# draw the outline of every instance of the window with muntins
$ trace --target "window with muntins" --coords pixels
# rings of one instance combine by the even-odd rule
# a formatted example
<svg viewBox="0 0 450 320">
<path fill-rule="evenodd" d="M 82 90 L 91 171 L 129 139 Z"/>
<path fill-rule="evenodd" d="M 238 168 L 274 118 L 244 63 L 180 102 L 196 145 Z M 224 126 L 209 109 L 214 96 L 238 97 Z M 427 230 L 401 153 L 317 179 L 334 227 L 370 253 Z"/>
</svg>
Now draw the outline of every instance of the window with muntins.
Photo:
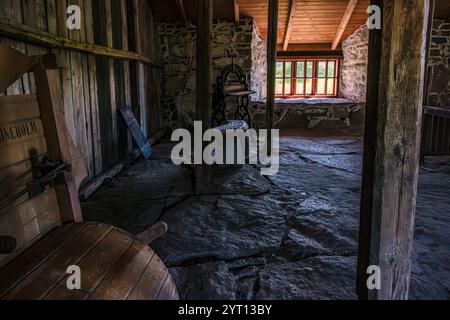
<svg viewBox="0 0 450 320">
<path fill-rule="evenodd" d="M 310 58 L 306 59 L 278 59 L 276 66 L 276 82 L 275 95 L 280 98 L 299 97 L 336 97 L 338 90 L 339 66 L 339 59 L 315 58 Z"/>
</svg>

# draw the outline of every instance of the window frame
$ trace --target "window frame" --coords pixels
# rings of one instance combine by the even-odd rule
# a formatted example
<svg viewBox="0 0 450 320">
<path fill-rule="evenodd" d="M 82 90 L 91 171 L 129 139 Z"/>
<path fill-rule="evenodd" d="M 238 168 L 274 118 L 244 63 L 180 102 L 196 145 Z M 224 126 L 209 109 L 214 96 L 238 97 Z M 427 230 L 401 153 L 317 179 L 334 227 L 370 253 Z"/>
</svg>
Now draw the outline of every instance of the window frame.
<svg viewBox="0 0 450 320">
<path fill-rule="evenodd" d="M 277 64 L 281 62 L 283 63 L 283 76 L 279 78 L 275 72 L 275 98 L 334 98 L 338 97 L 339 88 L 341 57 L 332 56 L 328 57 L 324 56 L 325 57 L 305 57 L 295 58 L 289 57 L 276 59 Z M 325 77 L 318 77 L 318 66 L 320 62 L 326 62 Z M 325 94 L 318 94 L 318 79 L 325 79 Z M 304 68 L 303 77 L 297 77 L 297 63 L 304 63 Z M 329 77 L 328 74 L 329 62 L 335 62 L 334 74 L 333 77 Z M 303 93 L 296 93 L 298 79 L 303 79 Z M 312 77 L 307 77 L 307 66 L 308 62 L 313 62 Z M 281 79 L 282 81 L 282 94 L 278 94 L 276 91 L 276 82 Z M 329 79 L 333 79 L 333 94 L 328 94 L 327 91 Z M 308 79 L 312 79 L 312 86 L 311 93 L 306 93 L 306 84 Z M 285 71 L 286 67 L 286 63 L 291 63 L 291 72 L 290 76 L 286 76 Z M 286 86 L 286 80 L 290 80 L 290 94 L 286 94 L 285 84 Z"/>
</svg>

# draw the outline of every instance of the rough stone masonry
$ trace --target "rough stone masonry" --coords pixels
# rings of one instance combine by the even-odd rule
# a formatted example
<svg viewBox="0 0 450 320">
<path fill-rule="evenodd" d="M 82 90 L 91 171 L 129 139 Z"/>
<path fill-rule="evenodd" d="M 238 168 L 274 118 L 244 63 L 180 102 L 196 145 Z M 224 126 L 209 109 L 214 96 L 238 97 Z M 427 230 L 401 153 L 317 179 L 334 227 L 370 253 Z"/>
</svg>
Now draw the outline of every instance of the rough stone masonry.
<svg viewBox="0 0 450 320">
<path fill-rule="evenodd" d="M 366 24 L 364 24 L 348 38 L 343 42 L 342 47 L 344 58 L 341 63 L 340 96 L 347 99 L 365 103 L 366 99 L 367 74 L 368 54 L 369 29 Z"/>
<path fill-rule="evenodd" d="M 158 23 L 158 34 L 160 45 L 160 55 L 163 66 L 161 103 L 163 124 L 173 128 L 191 128 L 195 112 L 196 58 L 196 27 L 192 24 L 188 26 L 180 23 Z M 266 45 L 252 18 L 241 19 L 240 25 L 233 22 L 217 21 L 213 24 L 212 34 L 213 84 L 223 68 L 232 62 L 231 56 L 235 56 L 234 63 L 240 66 L 249 77 L 250 87 L 257 93 L 252 96 L 252 100 L 264 99 L 266 94 Z M 229 99 L 230 111 L 234 111 L 234 100 Z"/>
<path fill-rule="evenodd" d="M 430 79 L 428 85 L 428 99 L 427 103 L 431 106 L 446 106 L 450 105 L 450 21 L 436 20 L 433 23 L 432 37 L 430 47 L 428 66 Z"/>
</svg>

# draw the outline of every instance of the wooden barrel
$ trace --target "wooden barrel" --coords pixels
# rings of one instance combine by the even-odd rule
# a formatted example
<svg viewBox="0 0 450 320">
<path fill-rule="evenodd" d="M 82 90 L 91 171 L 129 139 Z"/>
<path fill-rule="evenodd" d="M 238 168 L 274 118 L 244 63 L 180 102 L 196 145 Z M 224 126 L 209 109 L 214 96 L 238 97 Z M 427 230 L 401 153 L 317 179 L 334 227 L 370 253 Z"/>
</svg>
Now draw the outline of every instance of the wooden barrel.
<svg viewBox="0 0 450 320">
<path fill-rule="evenodd" d="M 131 235 L 119 229 L 104 224 L 83 222 L 79 223 L 66 224 L 55 229 L 17 257 L 0 270 L 0 298 L 8 300 L 87 300 L 170 300 L 179 299 L 176 287 L 167 269 L 151 248 Z M 80 274 L 80 288 L 70 290 L 71 277 L 76 274 L 68 271 L 71 266 L 79 267 Z"/>
</svg>

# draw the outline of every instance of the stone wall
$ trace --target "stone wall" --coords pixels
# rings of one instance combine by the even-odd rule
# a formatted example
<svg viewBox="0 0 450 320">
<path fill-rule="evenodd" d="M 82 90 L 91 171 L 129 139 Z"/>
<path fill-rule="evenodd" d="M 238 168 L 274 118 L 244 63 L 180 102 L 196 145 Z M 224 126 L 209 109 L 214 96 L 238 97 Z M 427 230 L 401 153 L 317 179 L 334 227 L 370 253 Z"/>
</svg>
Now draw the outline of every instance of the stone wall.
<svg viewBox="0 0 450 320">
<path fill-rule="evenodd" d="M 252 39 L 252 49 L 251 53 L 252 55 L 251 78 L 251 90 L 258 92 L 252 96 L 252 101 L 265 101 L 267 96 L 267 47 L 266 43 L 262 37 L 259 30 L 255 23 L 254 25 Z"/>
<path fill-rule="evenodd" d="M 158 34 L 160 45 L 160 55 L 163 66 L 161 89 L 162 94 L 161 98 L 162 116 L 163 124 L 173 128 L 183 127 L 190 128 L 195 115 L 196 57 L 196 27 L 192 25 L 188 27 L 180 23 L 158 23 Z M 257 100 L 265 97 L 266 83 L 265 74 L 266 46 L 251 18 L 241 20 L 240 26 L 230 22 L 218 21 L 214 23 L 212 32 L 213 84 L 223 68 L 232 62 L 231 56 L 236 56 L 234 62 L 243 68 L 244 73 L 249 75 L 251 88 L 258 92 L 251 98 Z M 233 107 L 234 100 L 230 100 L 229 105 Z"/>
<path fill-rule="evenodd" d="M 428 64 L 430 73 L 429 72 L 430 77 L 428 85 L 428 99 L 427 103 L 431 106 L 450 106 L 450 20 L 445 21 L 443 20 L 435 20 L 433 24 L 432 37 L 430 47 L 430 51 Z"/>
<path fill-rule="evenodd" d="M 341 66 L 340 97 L 360 102 L 366 102 L 367 71 L 368 55 L 368 47 L 369 31 L 365 23 L 348 38 L 343 41 L 342 48 L 344 56 Z"/>
</svg>

